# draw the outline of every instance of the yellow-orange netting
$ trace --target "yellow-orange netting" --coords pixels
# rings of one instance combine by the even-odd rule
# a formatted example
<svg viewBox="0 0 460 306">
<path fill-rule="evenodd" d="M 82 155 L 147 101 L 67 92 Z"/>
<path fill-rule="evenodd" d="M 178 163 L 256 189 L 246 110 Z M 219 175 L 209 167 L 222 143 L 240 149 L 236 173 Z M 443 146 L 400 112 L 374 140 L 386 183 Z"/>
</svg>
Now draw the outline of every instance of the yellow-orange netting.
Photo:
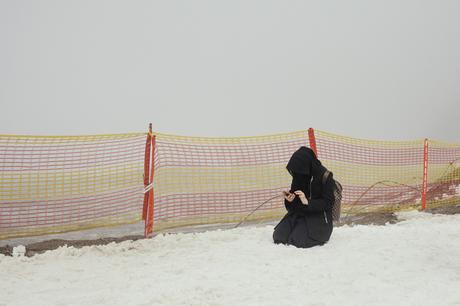
<svg viewBox="0 0 460 306">
<path fill-rule="evenodd" d="M 333 171 L 335 176 L 344 186 L 343 211 L 347 214 L 353 214 L 380 210 L 391 211 L 407 208 L 422 208 L 422 197 L 424 166 L 424 158 L 426 158 L 427 172 L 426 207 L 431 208 L 442 205 L 455 204 L 460 204 L 460 143 L 450 143 L 427 140 L 427 155 L 424 157 L 424 140 L 406 141 L 380 141 L 359 139 L 336 135 L 321 131 L 315 131 L 318 156 L 325 165 Z"/>
<path fill-rule="evenodd" d="M 289 188 L 291 179 L 285 167 L 292 153 L 301 146 L 313 147 L 322 162 L 343 186 L 343 216 L 380 211 L 393 211 L 412 207 L 421 208 L 425 198 L 427 207 L 456 204 L 460 202 L 460 145 L 429 140 L 401 141 L 382 141 L 359 139 L 318 131 L 305 131 L 250 137 L 193 137 L 151 133 L 152 138 L 146 133 L 65 137 L 0 135 L 0 239 L 47 234 L 134 223 L 146 218 L 146 229 L 152 224 L 155 231 L 192 225 L 202 225 L 239 222 L 263 203 L 247 220 L 267 220 L 281 217 L 285 212 L 281 191 Z M 150 147 L 153 155 L 150 159 Z"/>
<path fill-rule="evenodd" d="M 342 215 L 353 214 L 376 211 L 392 211 L 413 206 L 420 207 L 422 190 L 424 158 L 424 140 L 404 141 L 381 141 L 360 139 L 342 136 L 320 131 L 315 132 L 318 156 L 325 166 L 333 172 L 335 178 L 343 184 Z"/>
<path fill-rule="evenodd" d="M 15 237 L 49 234 L 107 226 L 131 223 L 141 220 L 142 215 L 145 133 L 132 134 L 56 137 L 0 135 L 0 239 Z"/>
<path fill-rule="evenodd" d="M 290 177 L 285 168 L 286 164 L 293 152 L 301 146 L 309 146 L 308 134 L 306 130 L 297 132 L 255 137 L 229 137 L 225 138 L 185 137 L 162 134 L 155 134 L 154 167 L 154 229 L 162 229 L 190 225 L 235 222 L 239 221 L 267 199 L 273 198 L 248 218 L 248 220 L 266 219 L 280 216 L 284 212 L 283 199 L 279 196 L 282 190 L 290 187 Z"/>
<path fill-rule="evenodd" d="M 444 205 L 460 204 L 460 143 L 450 143 L 430 140 L 428 146 L 428 179 L 427 202 L 427 207 L 436 207 Z"/>
</svg>

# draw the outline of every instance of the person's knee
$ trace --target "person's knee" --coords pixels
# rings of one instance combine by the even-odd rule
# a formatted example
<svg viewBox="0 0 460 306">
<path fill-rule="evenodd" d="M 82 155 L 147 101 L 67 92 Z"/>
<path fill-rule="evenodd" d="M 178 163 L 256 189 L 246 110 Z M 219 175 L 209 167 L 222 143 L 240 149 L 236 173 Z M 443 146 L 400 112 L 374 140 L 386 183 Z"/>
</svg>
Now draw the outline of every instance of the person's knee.
<svg viewBox="0 0 460 306">
<path fill-rule="evenodd" d="M 287 235 L 284 233 L 280 231 L 275 230 L 273 233 L 273 240 L 275 244 L 286 244 L 287 242 Z"/>
<path fill-rule="evenodd" d="M 324 242 L 321 242 L 310 239 L 305 235 L 292 235 L 287 243 L 293 245 L 299 248 L 310 248 L 315 246 L 319 246 L 324 244 Z"/>
<path fill-rule="evenodd" d="M 305 248 L 311 248 L 316 246 L 320 246 L 324 245 L 324 242 L 310 242 L 306 243 L 302 246 L 300 247 Z"/>
</svg>

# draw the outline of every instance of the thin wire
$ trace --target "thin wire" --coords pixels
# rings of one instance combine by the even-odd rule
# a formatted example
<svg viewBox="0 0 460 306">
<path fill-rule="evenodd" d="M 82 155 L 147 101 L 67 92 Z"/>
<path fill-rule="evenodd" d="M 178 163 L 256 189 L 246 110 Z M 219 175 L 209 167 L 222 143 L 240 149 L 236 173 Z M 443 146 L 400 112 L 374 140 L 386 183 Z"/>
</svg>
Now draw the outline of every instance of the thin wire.
<svg viewBox="0 0 460 306">
<path fill-rule="evenodd" d="M 359 209 L 358 210 L 354 210 L 354 206 L 356 206 L 359 201 L 372 189 L 378 185 L 382 185 L 392 187 L 395 185 L 388 185 L 388 183 L 392 183 L 398 186 L 404 186 L 414 190 L 418 192 L 422 191 L 418 188 L 402 183 L 390 180 L 383 180 L 375 183 L 368 187 L 350 206 L 345 213 L 345 217 L 348 217 L 351 213 L 353 209 L 353 213 L 359 212 L 366 209 L 369 205 L 365 205 Z"/>
<path fill-rule="evenodd" d="M 365 205 L 359 209 L 355 210 L 354 208 L 357 204 L 360 199 L 373 188 L 380 184 L 382 185 L 392 187 L 387 183 L 392 183 L 396 185 L 403 186 L 407 187 L 414 190 L 418 192 L 422 192 L 422 190 L 418 188 L 402 183 L 394 181 L 388 180 L 383 180 L 378 182 L 377 182 L 372 185 L 365 190 L 350 206 L 345 213 L 345 217 L 353 213 L 355 214 L 366 209 L 370 205 Z M 460 158 L 458 158 L 449 162 L 444 171 L 439 177 L 438 180 L 443 177 L 447 174 L 450 168 L 457 169 L 454 165 Z M 440 188 L 441 185 L 438 185 L 431 188 L 427 187 L 427 194 L 431 192 L 435 191 Z M 399 202 L 392 205 L 390 211 L 393 211 L 393 206 L 401 203 Z"/>
<path fill-rule="evenodd" d="M 456 158 L 458 159 L 455 159 L 450 162 L 449 162 L 444 171 L 436 180 L 438 181 L 434 183 L 439 183 L 439 180 L 448 174 L 449 169 L 458 169 L 454 165 L 460 158 Z M 427 194 L 431 192 L 435 191 L 441 187 L 442 185 L 442 183 L 431 188 L 431 190 L 429 186 L 427 188 Z"/>
<path fill-rule="evenodd" d="M 233 228 L 235 228 L 239 227 L 244 221 L 261 207 L 270 201 L 276 198 L 284 196 L 282 195 L 277 195 L 273 197 L 272 197 L 265 201 L 261 204 L 258 206 L 245 217 Z"/>
</svg>

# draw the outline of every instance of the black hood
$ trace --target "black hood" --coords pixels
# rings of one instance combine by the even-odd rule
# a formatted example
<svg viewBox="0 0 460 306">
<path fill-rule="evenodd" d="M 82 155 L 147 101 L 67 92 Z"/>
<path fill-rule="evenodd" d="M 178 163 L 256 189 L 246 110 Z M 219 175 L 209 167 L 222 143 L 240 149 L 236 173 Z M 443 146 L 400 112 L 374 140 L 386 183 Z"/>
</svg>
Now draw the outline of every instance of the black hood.
<svg viewBox="0 0 460 306">
<path fill-rule="evenodd" d="M 291 186 L 291 191 L 297 190 L 301 190 L 305 192 L 309 187 L 309 183 L 312 177 L 316 178 L 322 176 L 326 170 L 326 169 L 317 158 L 313 150 L 302 145 L 298 150 L 294 152 L 289 161 L 286 167 L 290 174 L 292 175 L 293 179 Z"/>
<path fill-rule="evenodd" d="M 315 177 L 322 176 L 326 169 L 317 158 L 313 150 L 302 145 L 298 150 L 294 152 L 289 161 L 286 167 L 291 174 L 294 173 L 306 175 L 311 175 Z"/>
</svg>

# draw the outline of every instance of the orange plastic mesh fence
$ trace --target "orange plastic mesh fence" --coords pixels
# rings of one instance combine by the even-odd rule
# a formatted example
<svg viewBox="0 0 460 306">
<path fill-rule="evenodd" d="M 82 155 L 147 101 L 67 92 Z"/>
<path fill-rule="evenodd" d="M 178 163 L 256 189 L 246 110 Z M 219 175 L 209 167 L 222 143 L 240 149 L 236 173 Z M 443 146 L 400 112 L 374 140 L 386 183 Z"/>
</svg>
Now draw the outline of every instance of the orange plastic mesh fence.
<svg viewBox="0 0 460 306">
<path fill-rule="evenodd" d="M 309 145 L 307 130 L 268 136 L 220 138 L 188 137 L 161 134 L 157 134 L 154 155 L 154 228 L 157 230 L 188 225 L 234 222 L 238 222 L 266 200 L 275 197 L 254 213 L 248 220 L 257 220 L 278 217 L 285 211 L 280 191 L 290 186 L 290 177 L 285 167 L 292 153 L 301 146 Z"/>
<path fill-rule="evenodd" d="M 305 131 L 253 137 L 228 137 L 224 138 L 179 136 L 155 133 L 152 167 L 153 183 L 149 205 L 153 202 L 153 222 L 155 230 L 187 226 L 239 222 L 265 201 L 270 200 L 246 220 L 265 220 L 281 217 L 285 212 L 281 191 L 289 188 L 291 179 L 285 167 L 292 153 L 301 146 L 315 146 L 320 160 L 343 186 L 342 216 L 367 212 L 390 211 L 413 207 L 420 208 L 424 167 L 424 140 L 408 141 L 380 141 L 351 138 L 320 131 Z M 144 173 L 149 173 L 145 132 L 132 134 L 56 137 L 0 135 L 0 239 L 47 234 L 134 223 L 142 219 L 144 207 Z M 427 207 L 460 203 L 460 144 L 428 141 L 428 166 Z"/>
<path fill-rule="evenodd" d="M 420 207 L 423 175 L 424 153 L 424 140 L 408 141 L 382 141 L 358 139 L 333 134 L 321 131 L 315 131 L 317 149 L 319 158 L 325 166 L 333 172 L 336 179 L 340 181 L 343 186 L 342 215 L 353 214 L 376 211 L 392 211 L 413 206 Z"/>
<path fill-rule="evenodd" d="M 0 239 L 65 232 L 75 230 L 82 230 L 96 227 L 132 223 L 140 220 L 142 216 L 143 192 L 143 175 L 145 140 L 145 133 L 132 134 L 56 137 L 0 135 Z"/>
<path fill-rule="evenodd" d="M 428 179 L 427 202 L 427 207 L 435 207 L 445 205 L 460 204 L 460 143 L 449 143 L 429 140 L 428 145 Z"/>
</svg>

